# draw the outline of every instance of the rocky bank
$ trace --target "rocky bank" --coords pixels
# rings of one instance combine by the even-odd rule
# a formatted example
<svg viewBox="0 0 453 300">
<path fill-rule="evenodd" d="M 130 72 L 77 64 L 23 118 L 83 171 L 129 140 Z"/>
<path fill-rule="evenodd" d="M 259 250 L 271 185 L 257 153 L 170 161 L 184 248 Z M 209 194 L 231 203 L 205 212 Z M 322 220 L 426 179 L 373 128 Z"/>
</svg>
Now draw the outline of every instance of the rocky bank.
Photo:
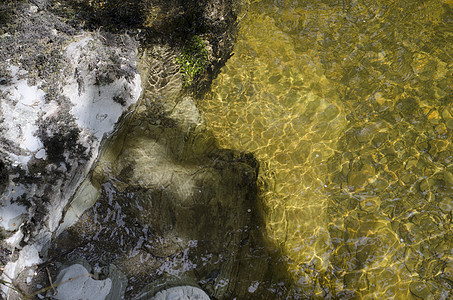
<svg viewBox="0 0 453 300">
<path fill-rule="evenodd" d="M 238 18 L 247 5 L 238 0 L 172 1 L 155 0 L 141 1 L 30 0 L 1 2 L 0 25 L 0 204 L 2 288 L 4 298 L 14 299 L 30 295 L 45 286 L 39 297 L 65 297 L 64 278 L 75 272 L 86 275 L 80 286 L 98 286 L 99 299 L 115 299 L 119 297 L 147 299 L 160 288 L 172 282 L 200 286 L 212 297 L 221 299 L 254 292 L 266 274 L 265 247 L 259 230 L 252 227 L 260 222 L 256 183 L 258 164 L 253 155 L 218 149 L 196 106 L 197 96 L 204 92 L 232 53 Z M 234 277 L 246 282 L 239 285 Z"/>
</svg>

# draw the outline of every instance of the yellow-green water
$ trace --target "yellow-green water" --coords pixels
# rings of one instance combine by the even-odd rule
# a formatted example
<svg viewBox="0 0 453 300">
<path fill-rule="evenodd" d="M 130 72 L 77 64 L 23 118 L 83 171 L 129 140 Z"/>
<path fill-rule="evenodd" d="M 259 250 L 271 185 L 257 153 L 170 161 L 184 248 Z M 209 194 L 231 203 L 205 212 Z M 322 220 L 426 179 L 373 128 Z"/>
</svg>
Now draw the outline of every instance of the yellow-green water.
<svg viewBox="0 0 453 300">
<path fill-rule="evenodd" d="M 452 222 L 453 200 L 453 120 L 452 75 L 453 5 L 452 0 L 362 1 L 283 1 L 254 1 L 240 24 L 240 31 L 234 54 L 213 84 L 212 91 L 198 102 L 221 147 L 254 152 L 261 164 L 260 183 L 268 236 L 284 253 L 284 261 L 294 282 L 289 297 L 319 297 L 379 299 L 396 298 L 447 299 L 452 296 L 453 278 L 453 239 Z"/>
</svg>

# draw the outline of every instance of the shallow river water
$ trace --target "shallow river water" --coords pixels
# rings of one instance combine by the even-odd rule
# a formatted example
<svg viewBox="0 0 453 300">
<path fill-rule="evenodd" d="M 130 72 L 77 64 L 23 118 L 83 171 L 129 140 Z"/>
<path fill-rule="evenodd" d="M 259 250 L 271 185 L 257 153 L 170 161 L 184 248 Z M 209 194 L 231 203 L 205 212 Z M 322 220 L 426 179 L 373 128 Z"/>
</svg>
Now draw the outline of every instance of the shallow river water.
<svg viewBox="0 0 453 300">
<path fill-rule="evenodd" d="M 234 54 L 215 81 L 211 90 L 198 104 L 221 147 L 253 152 L 260 163 L 260 190 L 265 217 L 266 233 L 282 254 L 275 264 L 283 265 L 292 282 L 287 288 L 284 297 L 295 298 L 318 297 L 380 299 L 451 299 L 453 284 L 453 233 L 452 229 L 453 193 L 453 71 L 452 67 L 453 5 L 452 0 L 398 1 L 319 0 L 305 1 L 264 0 L 254 2 L 240 23 L 240 31 Z"/>
</svg>

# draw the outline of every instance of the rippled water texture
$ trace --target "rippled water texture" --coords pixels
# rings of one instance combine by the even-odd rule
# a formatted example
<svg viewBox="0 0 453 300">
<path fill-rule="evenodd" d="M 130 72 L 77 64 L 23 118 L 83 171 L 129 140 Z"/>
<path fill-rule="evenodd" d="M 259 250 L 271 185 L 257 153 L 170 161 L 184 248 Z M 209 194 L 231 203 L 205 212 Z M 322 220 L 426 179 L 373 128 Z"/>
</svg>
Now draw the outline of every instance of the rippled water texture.
<svg viewBox="0 0 453 300">
<path fill-rule="evenodd" d="M 268 235 L 283 250 L 286 263 L 294 283 L 289 296 L 300 297 L 316 296 L 349 298 L 361 296 L 366 299 L 410 298 L 445 299 L 452 297 L 453 275 L 453 242 L 452 221 L 453 199 L 453 122 L 452 75 L 453 4 L 452 0 L 362 1 L 274 1 L 265 0 L 253 3 L 248 13 L 240 22 L 241 28 L 234 55 L 214 83 L 212 91 L 199 103 L 211 128 L 222 147 L 254 152 L 261 163 L 260 178 Z"/>
</svg>

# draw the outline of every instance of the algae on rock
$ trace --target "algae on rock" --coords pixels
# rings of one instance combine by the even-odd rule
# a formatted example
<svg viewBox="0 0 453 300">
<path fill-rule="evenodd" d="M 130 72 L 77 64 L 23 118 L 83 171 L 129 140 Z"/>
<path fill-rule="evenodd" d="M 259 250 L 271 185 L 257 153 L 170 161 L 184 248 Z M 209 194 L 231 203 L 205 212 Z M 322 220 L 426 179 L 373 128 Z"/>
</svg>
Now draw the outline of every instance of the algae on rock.
<svg viewBox="0 0 453 300">
<path fill-rule="evenodd" d="M 184 86 L 187 87 L 192 85 L 196 79 L 196 77 L 200 75 L 207 66 L 208 58 L 208 53 L 205 46 L 204 42 L 201 37 L 197 36 L 193 36 L 189 41 L 184 47 L 181 54 L 176 58 L 176 61 L 180 67 L 180 69 L 184 76 Z"/>
</svg>

